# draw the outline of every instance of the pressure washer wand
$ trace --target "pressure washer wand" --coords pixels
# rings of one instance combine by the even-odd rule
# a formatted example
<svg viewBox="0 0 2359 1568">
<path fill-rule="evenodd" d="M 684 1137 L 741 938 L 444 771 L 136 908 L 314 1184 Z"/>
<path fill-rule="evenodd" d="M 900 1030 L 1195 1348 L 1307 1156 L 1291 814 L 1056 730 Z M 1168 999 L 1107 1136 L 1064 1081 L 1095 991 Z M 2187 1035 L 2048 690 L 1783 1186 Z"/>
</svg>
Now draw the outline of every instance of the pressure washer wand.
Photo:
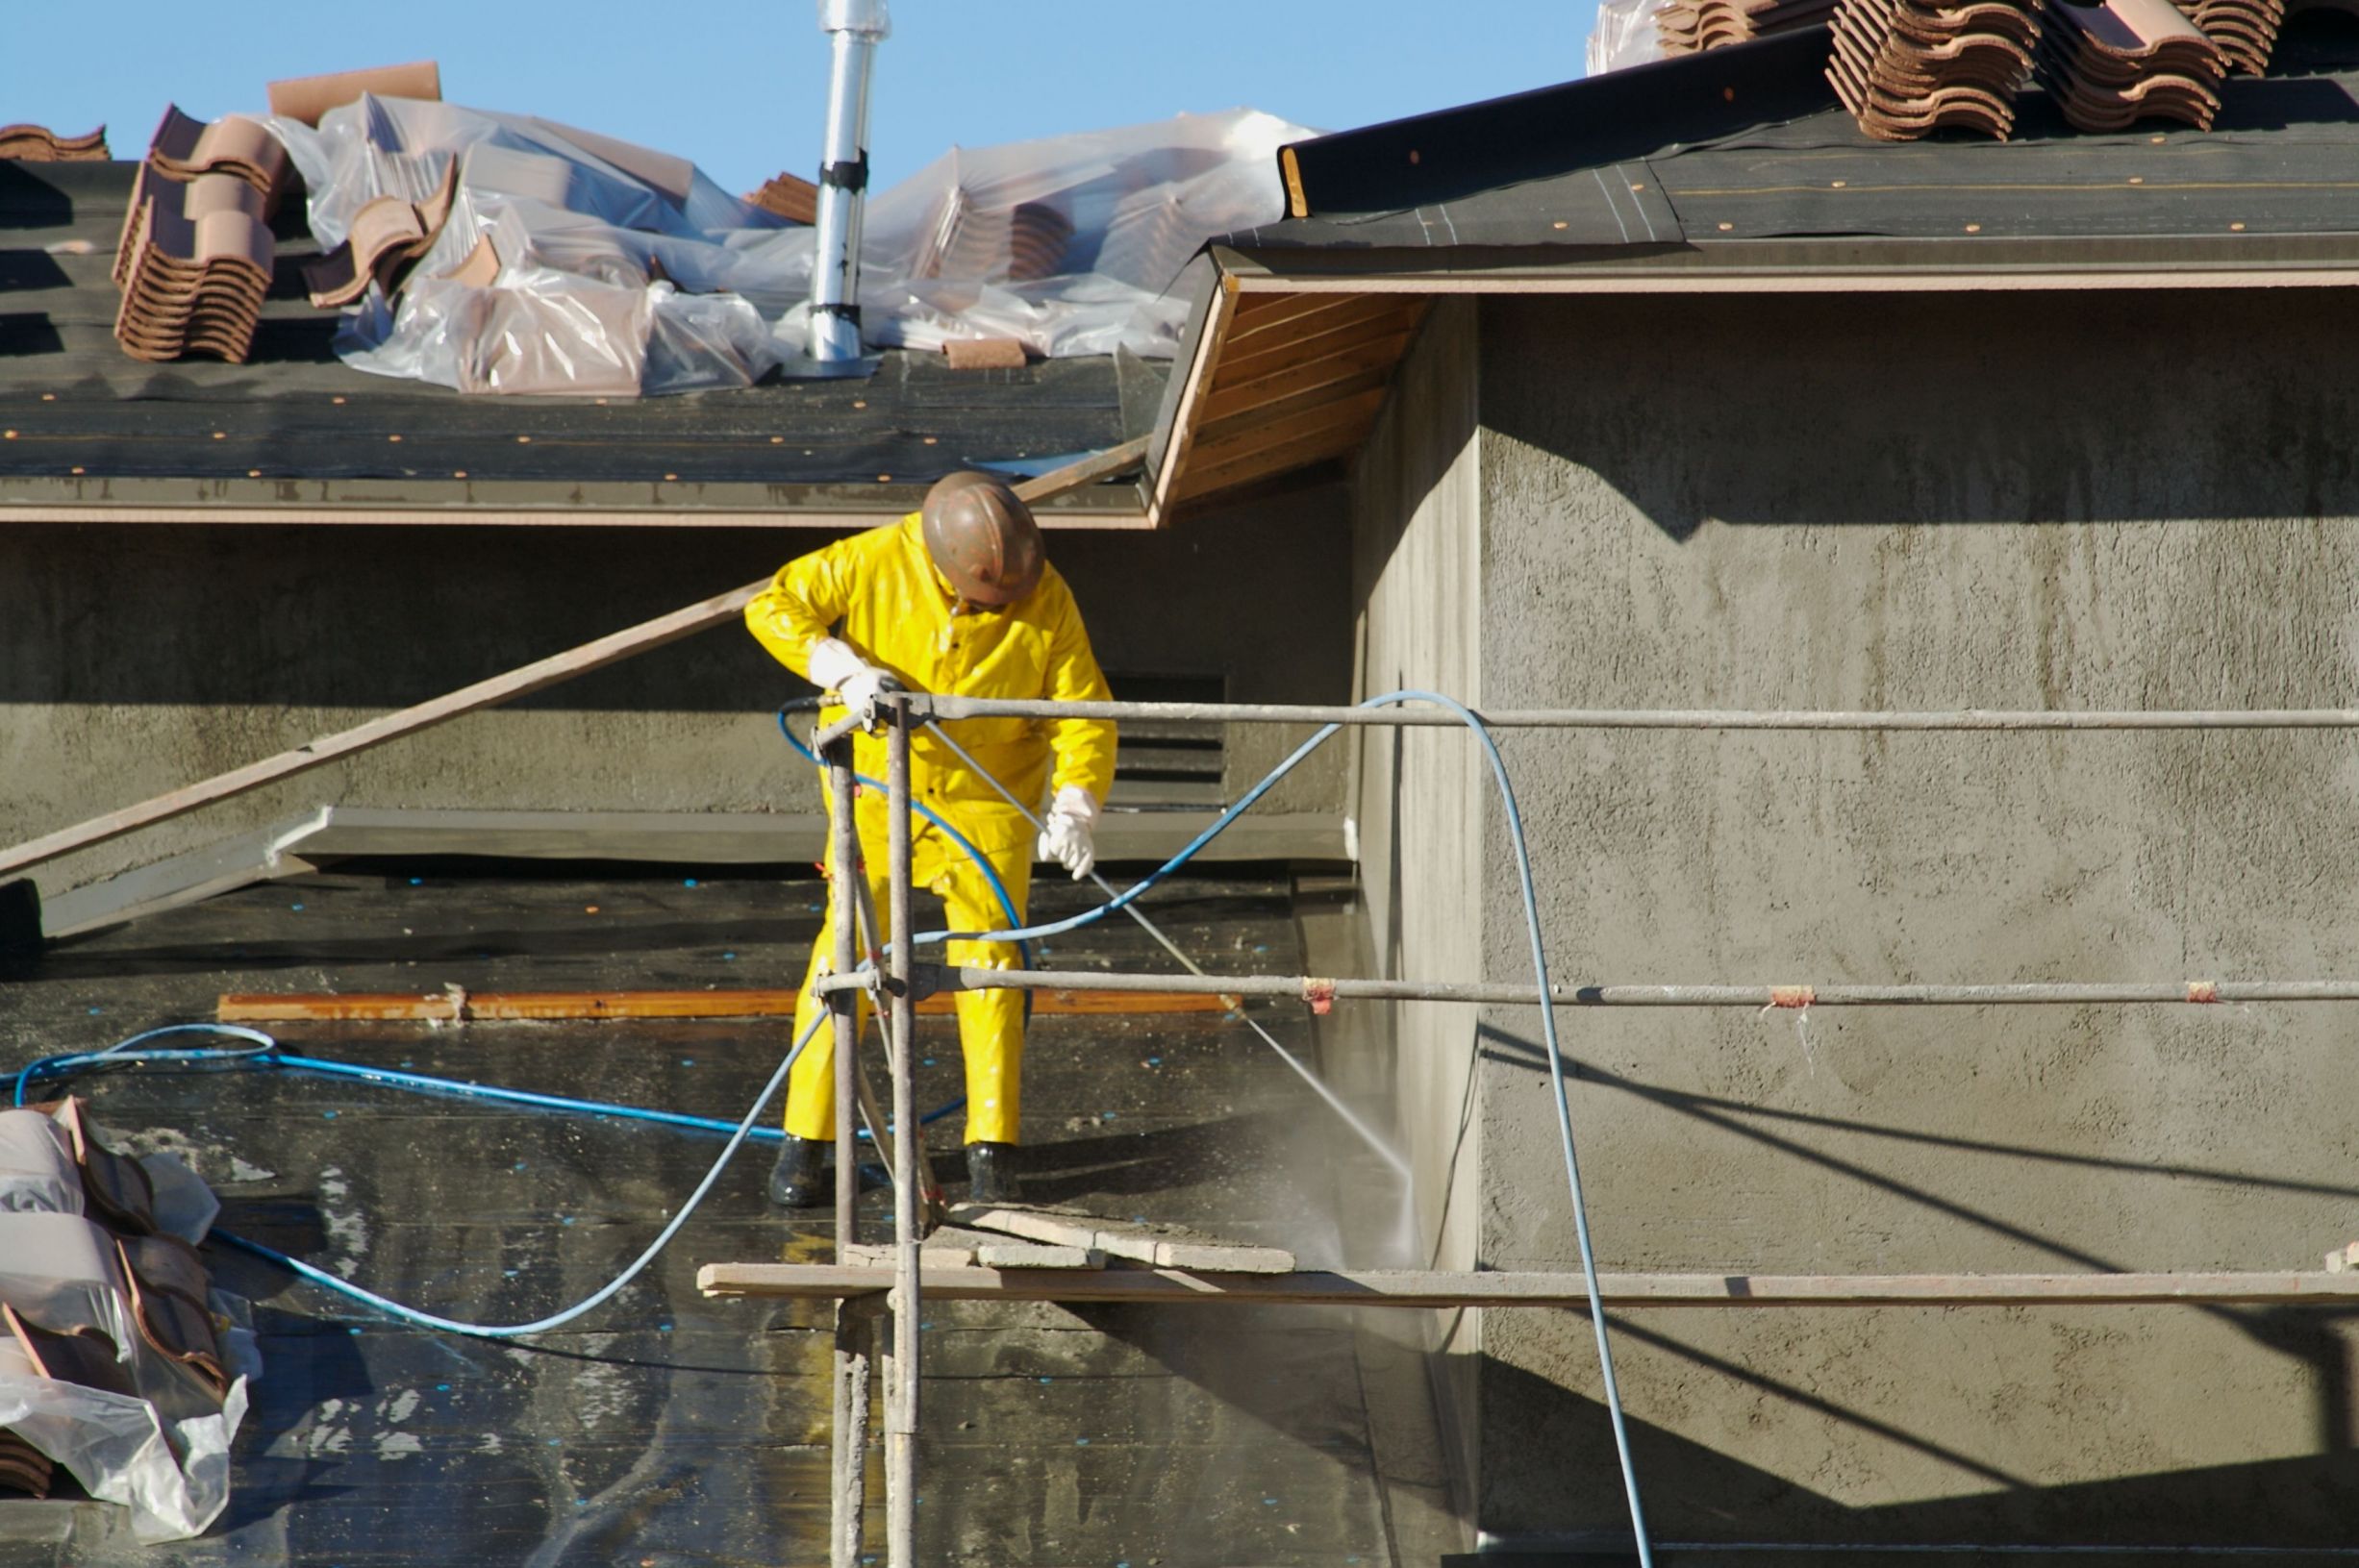
<svg viewBox="0 0 2359 1568">
<path fill-rule="evenodd" d="M 1411 1178 L 1410 1165 L 1363 1118 L 1243 1008 L 1241 997 L 1222 995 L 1231 1016 L 1246 1025 L 1289 1065 L 1404 1182 Z M 924 727 L 1024 817 L 1037 832 L 1046 831 L 1039 816 L 945 733 L 940 723 L 928 718 Z M 1199 978 L 1212 978 L 1133 904 L 1123 904 L 1121 909 L 1191 974 Z M 1119 897 L 1119 891 L 1092 867 L 1088 878 L 1112 900 Z"/>
</svg>

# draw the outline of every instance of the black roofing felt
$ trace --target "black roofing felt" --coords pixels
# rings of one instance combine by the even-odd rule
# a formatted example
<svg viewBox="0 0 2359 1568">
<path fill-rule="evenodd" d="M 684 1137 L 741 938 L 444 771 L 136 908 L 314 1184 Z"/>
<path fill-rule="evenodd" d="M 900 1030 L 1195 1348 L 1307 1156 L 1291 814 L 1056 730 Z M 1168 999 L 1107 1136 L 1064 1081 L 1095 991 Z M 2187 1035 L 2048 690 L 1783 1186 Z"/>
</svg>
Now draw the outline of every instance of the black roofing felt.
<svg viewBox="0 0 2359 1568">
<path fill-rule="evenodd" d="M 1950 132 L 1903 145 L 1877 141 L 1859 131 L 1823 78 L 1827 34 L 1821 28 L 1299 143 L 1291 148 L 1311 215 L 1232 235 L 1225 243 L 1243 251 L 1468 249 L 1482 247 L 1644 247 L 1784 237 L 2040 238 L 2359 234 L 2359 43 L 2344 17 L 2290 25 L 2278 56 L 2287 75 L 2230 78 L 2212 132 L 2152 121 L 2117 136 L 2073 133 L 2037 89 L 2019 99 L 2017 136 L 2006 143 Z"/>
<path fill-rule="evenodd" d="M 137 1543 L 117 1508 L 91 1503 L 0 1503 L 0 1568 L 140 1568 L 144 1565 L 749 1565 L 826 1561 L 829 1313 L 817 1305 L 701 1298 L 693 1279 L 702 1262 L 827 1258 L 832 1216 L 781 1217 L 761 1197 L 770 1150 L 749 1146 L 650 1270 L 589 1317 L 518 1344 L 461 1338 L 402 1325 L 216 1241 L 204 1254 L 219 1286 L 253 1302 L 264 1367 L 233 1451 L 229 1510 L 201 1540 Z M 1393 1562 L 1354 1332 L 1340 1316 L 1233 1311 L 1215 1335 L 1192 1313 L 927 1303 L 921 1562 Z M 174 1150 L 216 1186 L 223 1230 L 290 1253 L 423 1308 L 489 1323 L 526 1322 L 590 1294 L 642 1251 L 720 1152 L 719 1136 L 281 1071 L 184 1070 L 168 1065 L 43 1085 L 88 1096 L 95 1120 L 133 1151 Z M 222 990 L 608 989 L 786 983 L 819 927 L 820 884 L 744 872 L 510 875 L 439 862 L 354 864 L 236 892 L 62 944 L 0 979 L 0 1066 L 210 1014 Z M 1036 1020 L 1025 1056 L 1023 1118 L 1034 1197 L 1303 1248 L 1360 1206 L 1381 1222 L 1389 1191 L 1279 1057 L 1234 1021 L 1180 1014 Z M 736 1120 L 752 1102 L 786 1044 L 777 1020 L 272 1026 L 293 1055 Z M 1262 877 L 1178 879 L 1149 901 L 1176 932 L 1243 972 L 1297 972 L 1304 961 L 1290 884 Z M 1167 959 L 1132 926 L 1107 922 L 1059 943 L 1064 960 L 1140 969 Z M 931 1108 L 960 1092 L 955 1023 L 919 1023 L 919 1096 Z M 1318 1042 L 1304 1006 L 1254 1008 L 1279 1040 L 1317 1062 Z M 964 1180 L 956 1112 L 929 1128 L 928 1150 L 954 1199 Z M 1035 914 L 1078 911 L 1084 893 L 1060 878 L 1035 890 Z M 889 1193 L 863 1200 L 869 1236 L 881 1235 Z M 883 1508 L 870 1507 L 870 1550 L 883 1553 Z"/>
<path fill-rule="evenodd" d="M 917 485 L 974 462 L 1098 451 L 1145 430 L 1160 398 L 1167 366 L 1127 357 L 1053 360 L 1016 370 L 951 370 L 937 353 L 888 353 L 870 380 L 776 383 L 749 389 L 632 400 L 476 397 L 347 368 L 331 351 L 337 316 L 312 309 L 303 297 L 298 262 L 314 252 L 297 211 L 280 219 L 281 261 L 251 362 L 238 366 L 199 358 L 158 365 L 131 360 L 111 336 L 117 297 L 109 273 L 136 164 L 21 164 L 0 161 L 0 478 L 137 478 L 364 480 L 572 483 L 633 482 L 745 485 Z M 697 496 L 670 498 L 693 510 Z"/>
</svg>

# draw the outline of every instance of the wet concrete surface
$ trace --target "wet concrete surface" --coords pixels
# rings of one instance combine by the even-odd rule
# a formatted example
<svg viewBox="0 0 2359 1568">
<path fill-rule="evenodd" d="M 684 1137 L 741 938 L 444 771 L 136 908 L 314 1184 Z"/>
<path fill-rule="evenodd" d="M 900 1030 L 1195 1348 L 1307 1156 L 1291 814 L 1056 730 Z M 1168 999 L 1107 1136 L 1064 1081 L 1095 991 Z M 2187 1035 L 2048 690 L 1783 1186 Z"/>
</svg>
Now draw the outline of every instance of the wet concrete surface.
<svg viewBox="0 0 2359 1568">
<path fill-rule="evenodd" d="M 0 1568 L 128 1563 L 823 1563 L 830 1311 L 820 1305 L 703 1300 L 692 1283 L 703 1261 L 827 1257 L 831 1225 L 786 1223 L 761 1197 L 770 1148 L 749 1144 L 669 1251 L 606 1307 L 530 1343 L 496 1343 L 413 1329 L 215 1242 L 205 1251 L 218 1283 L 252 1300 L 266 1368 L 238 1444 L 231 1507 L 205 1538 L 158 1551 L 136 1544 L 117 1510 L 88 1502 L 0 1506 Z M 1332 1310 L 937 1304 L 926 1310 L 920 1560 L 1000 1564 L 1393 1563 L 1388 1496 L 1437 1493 L 1419 1359 Z M 72 1082 L 133 1150 L 172 1149 L 190 1160 L 223 1199 L 221 1225 L 428 1311 L 496 1324 L 536 1318 L 588 1295 L 642 1249 L 719 1152 L 719 1136 L 380 1087 L 290 1070 L 142 1068 Z M 463 874 L 451 863 L 345 868 L 239 892 L 63 945 L 0 983 L 0 1063 L 101 1047 L 158 1024 L 208 1019 L 222 991 L 408 991 L 786 985 L 819 922 L 821 884 L 742 875 Z M 1394 1201 L 1377 1167 L 1269 1049 L 1231 1019 L 1168 1015 L 1037 1020 L 1024 1072 L 1029 1196 L 1292 1247 L 1309 1262 L 1365 1262 Z M 788 1042 L 783 1022 L 281 1025 L 270 1033 L 306 1056 L 732 1119 L 741 1116 Z M 1178 881 L 1152 907 L 1169 933 L 1217 972 L 1300 972 L 1304 963 L 1291 881 L 1272 875 Z M 1063 967 L 1169 968 L 1141 931 L 1118 918 L 1057 939 L 1040 960 Z M 919 1103 L 940 1106 L 961 1090 L 955 1024 L 920 1021 Z M 1302 1007 L 1255 1007 L 1265 1028 L 1311 1060 L 1321 1045 Z M 956 1113 L 930 1127 L 927 1149 L 954 1199 L 964 1179 Z M 1036 919 L 1084 908 L 1081 890 L 1042 882 Z M 881 1235 L 890 1196 L 864 1200 Z M 881 1558 L 882 1506 L 868 1520 Z"/>
</svg>

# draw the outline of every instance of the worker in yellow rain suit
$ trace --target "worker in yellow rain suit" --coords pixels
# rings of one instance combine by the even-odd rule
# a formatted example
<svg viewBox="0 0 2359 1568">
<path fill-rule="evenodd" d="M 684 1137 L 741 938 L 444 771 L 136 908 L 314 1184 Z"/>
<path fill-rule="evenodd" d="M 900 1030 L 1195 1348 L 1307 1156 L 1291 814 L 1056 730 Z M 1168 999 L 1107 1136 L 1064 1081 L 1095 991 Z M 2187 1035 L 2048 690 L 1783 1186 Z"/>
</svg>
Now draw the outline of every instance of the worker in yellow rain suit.
<svg viewBox="0 0 2359 1568">
<path fill-rule="evenodd" d="M 870 709 L 888 678 L 909 689 L 978 697 L 1103 702 L 1110 695 L 1068 586 L 1049 562 L 1029 509 L 1000 481 L 965 472 L 937 483 L 918 512 L 791 561 L 745 610 L 750 632 L 782 663 L 841 698 L 821 718 Z M 1059 862 L 1079 881 L 1093 865 L 1092 830 L 1114 775 L 1116 730 L 1106 721 L 980 718 L 944 725 L 963 749 L 1020 801 L 1050 804 L 1039 837 L 1021 812 L 925 730 L 912 736 L 912 798 L 941 816 L 988 859 L 1022 921 L 1034 856 Z M 1023 993 L 993 989 L 956 996 L 967 1092 L 966 1141 L 971 1198 L 984 1202 L 1016 1197 Z M 820 1205 L 821 1146 L 835 1135 L 833 1024 L 822 1024 L 790 1075 L 782 1151 L 769 1182 L 772 1201 L 791 1209 Z M 921 814 L 913 818 L 913 884 L 942 898 L 950 931 L 1007 930 L 1006 915 L 981 868 Z M 887 918 L 888 824 L 884 792 L 864 788 L 854 807 L 865 869 L 880 922 Z M 1015 968 L 1020 958 L 1013 943 L 951 943 L 948 963 Z M 865 732 L 854 738 L 856 771 L 880 781 L 888 770 L 884 738 Z M 820 1008 L 811 989 L 830 945 L 825 936 L 815 948 L 794 1023 L 798 1038 Z M 848 888 L 841 868 L 831 866 L 827 932 Z"/>
</svg>

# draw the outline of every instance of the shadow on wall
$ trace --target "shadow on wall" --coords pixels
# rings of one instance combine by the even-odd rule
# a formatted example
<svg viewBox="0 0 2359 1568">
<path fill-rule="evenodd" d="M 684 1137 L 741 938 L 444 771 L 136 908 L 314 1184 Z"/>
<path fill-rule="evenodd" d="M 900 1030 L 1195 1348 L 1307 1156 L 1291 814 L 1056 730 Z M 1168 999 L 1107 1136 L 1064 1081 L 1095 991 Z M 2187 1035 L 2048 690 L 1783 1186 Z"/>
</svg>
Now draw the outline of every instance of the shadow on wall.
<svg viewBox="0 0 2359 1568">
<path fill-rule="evenodd" d="M 1682 541 L 1710 520 L 1735 525 L 2080 522 L 2359 516 L 2359 459 L 2346 436 L 2359 422 L 2359 385 L 2344 372 L 2359 344 L 2359 309 L 2321 289 L 1689 298 L 1671 319 L 1612 299 L 1487 299 L 1481 310 L 1481 405 L 1484 427 L 1554 461 L 1503 442 L 1486 447 L 1486 495 L 1583 521 L 1616 506 L 1593 483 Z M 2167 351 L 2151 324 L 2171 322 Z"/>
<path fill-rule="evenodd" d="M 1654 1478 L 1648 1516 L 1666 1538 L 1957 1543 L 2253 1544 L 2265 1529 L 2270 1546 L 2352 1546 L 2359 1537 L 2347 1508 L 2348 1487 L 2359 1479 L 2359 1426 L 2353 1416 L 2347 1308 L 2186 1307 L 2302 1365 L 2296 1381 L 2316 1391 L 2314 1456 L 2056 1485 L 1990 1458 L 1979 1458 L 1804 1386 L 1713 1353 L 1653 1317 L 1611 1316 L 1614 1337 L 1672 1356 L 1698 1373 L 1838 1424 L 1863 1438 L 1895 1446 L 1989 1485 L 1987 1494 L 1858 1509 L 1633 1420 L 1642 1484 Z M 2124 1266 L 2007 1217 L 1806 1143 L 1807 1134 L 1835 1133 L 2055 1168 L 2057 1179 L 2127 1174 L 2314 1198 L 2359 1199 L 2359 1187 L 2276 1178 L 2266 1173 L 2070 1153 L 1789 1110 L 1661 1086 L 1583 1062 L 1568 1063 L 1576 1080 L 1639 1099 L 1781 1157 L 1805 1162 L 1920 1208 L 1930 1222 L 1961 1223 L 2045 1255 L 2070 1271 L 2117 1272 Z M 1618 1517 L 1619 1494 L 1608 1427 L 1596 1403 L 1518 1366 L 1488 1359 L 1482 1369 L 1486 1430 L 1547 1437 L 1486 1450 L 1485 1492 L 1529 1508 L 1534 1499 L 1555 1499 L 1563 1519 L 1587 1523 Z M 1545 1072 L 1539 1046 L 1511 1033 L 1485 1028 L 1485 1061 L 1511 1071 Z M 1577 1496 L 1544 1481 L 1534 1456 L 1544 1454 L 1557 1474 L 1585 1477 Z"/>
<path fill-rule="evenodd" d="M 2248 1171 L 2077 1154 L 2069 1151 L 2007 1144 L 1765 1107 L 1649 1083 L 1568 1058 L 1570 1077 L 1636 1097 L 1784 1157 L 1811 1164 L 1876 1191 L 1897 1197 L 1945 1221 L 1960 1223 L 2045 1254 L 2072 1270 L 2101 1273 L 2124 1272 L 2128 1266 L 2043 1233 L 2028 1224 L 1895 1179 L 1870 1166 L 1813 1146 L 1788 1132 L 1833 1132 L 2054 1167 L 2060 1172 L 2136 1174 L 2166 1180 L 2224 1183 L 2239 1189 L 2359 1201 L 2359 1185 L 2328 1185 Z M 2182 1309 L 2198 1311 L 2240 1331 L 2261 1347 L 2305 1362 L 2319 1393 L 2315 1438 L 2321 1452 L 2359 1449 L 2359 1412 L 2353 1411 L 2351 1352 L 2334 1326 L 2358 1312 L 2321 1307 L 2259 1308 L 2192 1306 Z M 1487 1027 L 1483 1031 L 1486 1062 L 1538 1074 L 1545 1072 L 1544 1058 L 1537 1043 Z"/>
<path fill-rule="evenodd" d="M 13 526 L 0 544 L 0 703 L 398 707 L 425 700 L 761 578 L 839 535 L 808 529 L 78 527 Z M 1213 512 L 1163 533 L 1054 533 L 1049 549 L 1075 589 L 1101 662 L 1113 668 L 1224 675 L 1234 701 L 1342 702 L 1349 691 L 1349 584 L 1337 559 L 1345 534 L 1340 488 L 1324 487 Z M 758 714 L 809 690 L 733 621 L 515 702 L 514 709 Z"/>
<path fill-rule="evenodd" d="M 2347 1552 L 2355 1538 L 2347 1503 L 2359 1481 L 2359 1454 L 2343 1452 L 2055 1485 L 2013 1478 L 1970 1496 L 1856 1508 L 1635 1419 L 1629 1429 L 1651 1533 L 1659 1549 L 1671 1543 L 1810 1543 L 1826 1545 L 2004 1549 L 2009 1560 L 2042 1560 L 2036 1548 L 2101 1548 L 2107 1562 L 2140 1561 L 2136 1547 L 2155 1548 L 2154 1561 L 2186 1561 L 2185 1548 L 2258 1547 L 2273 1556 L 2306 1548 Z M 1629 1539 L 1612 1441 L 1601 1406 L 1519 1369 L 1490 1361 L 1483 1367 L 1486 1423 L 1523 1439 L 1485 1453 L 1485 1488 L 1504 1495 L 1557 1499 L 1565 1519 L 1591 1522 L 1557 1533 L 1543 1526 L 1529 1532 L 1530 1553 L 1445 1560 L 1481 1564 L 1559 1562 L 1577 1551 L 1599 1552 Z M 1838 1560 L 1849 1565 L 1877 1562 L 1877 1554 L 1845 1551 Z M 1620 1318 L 1612 1319 L 1616 1332 L 1662 1341 Z M 1772 1562 L 1813 1561 L 1809 1556 L 1779 1556 Z M 1942 1556 L 1950 1561 L 1972 1555 L 1961 1549 Z M 1921 1552 L 1892 1560 L 1923 1561 Z"/>
</svg>

